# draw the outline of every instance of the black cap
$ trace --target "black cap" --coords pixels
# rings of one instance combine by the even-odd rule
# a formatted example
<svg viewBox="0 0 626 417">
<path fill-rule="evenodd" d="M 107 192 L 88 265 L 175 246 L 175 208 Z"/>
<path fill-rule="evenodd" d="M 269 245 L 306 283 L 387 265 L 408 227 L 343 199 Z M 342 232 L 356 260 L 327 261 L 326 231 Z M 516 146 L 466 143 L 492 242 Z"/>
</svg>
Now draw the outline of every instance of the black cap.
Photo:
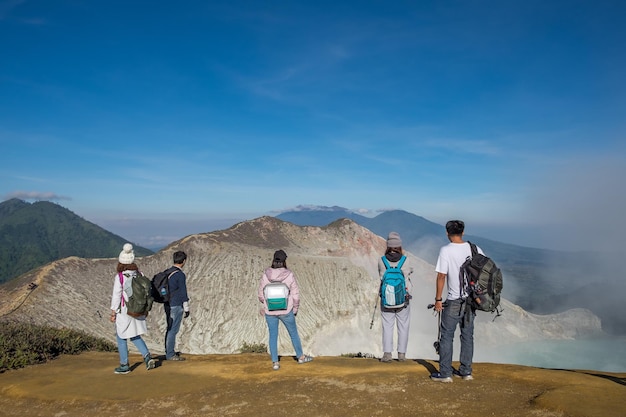
<svg viewBox="0 0 626 417">
<path fill-rule="evenodd" d="M 273 257 L 274 259 L 274 261 L 284 262 L 286 260 L 287 256 L 287 255 L 282 249 L 275 252 Z"/>
</svg>

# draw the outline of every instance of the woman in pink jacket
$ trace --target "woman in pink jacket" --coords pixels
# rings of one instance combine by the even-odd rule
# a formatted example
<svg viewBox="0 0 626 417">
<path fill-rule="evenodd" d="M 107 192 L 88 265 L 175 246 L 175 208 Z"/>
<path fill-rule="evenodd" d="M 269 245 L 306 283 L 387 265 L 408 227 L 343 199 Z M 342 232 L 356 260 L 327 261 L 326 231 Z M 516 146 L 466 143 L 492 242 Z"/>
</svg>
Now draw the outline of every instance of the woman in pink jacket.
<svg viewBox="0 0 626 417">
<path fill-rule="evenodd" d="M 312 357 L 304 354 L 297 328 L 295 317 L 298 311 L 300 301 L 298 284 L 292 271 L 287 268 L 286 261 L 287 255 L 283 250 L 279 250 L 274 253 L 272 265 L 265 270 L 261 278 L 258 290 L 258 300 L 264 304 L 264 312 L 269 332 L 269 347 L 274 370 L 280 369 L 278 353 L 278 338 L 279 320 L 284 324 L 290 336 L 299 364 L 303 364 L 312 361 Z"/>
</svg>

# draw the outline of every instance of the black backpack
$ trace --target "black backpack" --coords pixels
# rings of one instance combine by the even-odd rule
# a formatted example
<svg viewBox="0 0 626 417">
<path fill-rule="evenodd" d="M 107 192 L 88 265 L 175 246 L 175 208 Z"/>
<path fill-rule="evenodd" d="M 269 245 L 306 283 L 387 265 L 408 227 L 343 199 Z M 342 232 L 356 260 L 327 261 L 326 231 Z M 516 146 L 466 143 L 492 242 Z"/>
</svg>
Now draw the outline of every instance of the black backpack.
<svg viewBox="0 0 626 417">
<path fill-rule="evenodd" d="M 501 293 L 503 286 L 503 279 L 501 271 L 496 265 L 494 261 L 485 255 L 478 253 L 476 245 L 468 241 L 471 248 L 471 257 L 468 257 L 461 268 L 461 287 L 466 289 L 473 308 L 481 311 L 496 312 L 498 317 L 501 311 L 498 308 L 500 301 Z"/>
<path fill-rule="evenodd" d="M 170 301 L 169 279 L 174 273 L 178 271 L 178 268 L 174 267 L 171 267 L 166 270 L 158 273 L 152 278 L 151 282 L 152 292 L 152 296 L 155 302 L 160 303 L 166 303 Z"/>
<path fill-rule="evenodd" d="M 151 281 L 140 272 L 138 270 L 135 276 L 129 276 L 119 272 L 119 278 L 123 291 L 125 291 L 128 299 L 126 302 L 122 297 L 122 303 L 126 305 L 128 315 L 136 318 L 138 317 L 147 316 L 152 307 L 153 302 Z M 124 278 L 132 280 L 129 288 L 124 286 Z M 125 290 L 126 287 L 128 291 Z"/>
</svg>

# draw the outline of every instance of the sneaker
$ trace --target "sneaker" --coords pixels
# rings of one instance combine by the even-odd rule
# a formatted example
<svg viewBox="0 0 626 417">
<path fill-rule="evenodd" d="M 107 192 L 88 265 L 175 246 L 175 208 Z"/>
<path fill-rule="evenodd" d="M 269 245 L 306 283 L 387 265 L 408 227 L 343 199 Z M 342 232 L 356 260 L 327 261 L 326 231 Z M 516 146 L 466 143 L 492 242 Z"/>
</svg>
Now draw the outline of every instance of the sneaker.
<svg viewBox="0 0 626 417">
<path fill-rule="evenodd" d="M 470 374 L 464 375 L 460 374 L 460 372 L 456 370 L 453 370 L 453 375 L 457 377 L 459 377 L 463 380 L 472 380 L 474 379 L 472 375 Z"/>
<path fill-rule="evenodd" d="M 151 355 L 149 354 L 144 357 L 144 362 L 146 366 L 146 369 L 149 370 L 154 369 L 156 366 L 155 360 L 151 358 Z"/>
<path fill-rule="evenodd" d="M 166 358 L 166 360 L 171 361 L 184 361 L 187 359 L 178 355 L 176 355 L 170 358 Z"/>
<path fill-rule="evenodd" d="M 392 361 L 392 356 L 390 352 L 384 352 L 383 356 L 380 360 L 381 362 L 388 363 Z"/>
<path fill-rule="evenodd" d="M 273 370 L 275 370 L 275 371 L 280 369 L 280 363 L 278 362 L 273 362 Z"/>
<path fill-rule="evenodd" d="M 130 372 L 130 368 L 128 364 L 121 364 L 120 366 L 114 369 L 114 373 L 117 374 L 126 374 Z"/>
<path fill-rule="evenodd" d="M 304 355 L 298 359 L 298 364 L 302 364 L 307 363 L 312 361 L 314 359 L 310 356 L 308 355 Z"/>
<path fill-rule="evenodd" d="M 453 382 L 452 378 L 450 377 L 444 377 L 439 373 L 434 373 L 430 375 L 430 379 L 433 381 L 438 382 L 449 383 Z"/>
<path fill-rule="evenodd" d="M 399 351 L 398 356 L 398 361 L 402 362 L 405 361 L 406 361 L 406 354 L 404 353 L 400 353 Z"/>
</svg>

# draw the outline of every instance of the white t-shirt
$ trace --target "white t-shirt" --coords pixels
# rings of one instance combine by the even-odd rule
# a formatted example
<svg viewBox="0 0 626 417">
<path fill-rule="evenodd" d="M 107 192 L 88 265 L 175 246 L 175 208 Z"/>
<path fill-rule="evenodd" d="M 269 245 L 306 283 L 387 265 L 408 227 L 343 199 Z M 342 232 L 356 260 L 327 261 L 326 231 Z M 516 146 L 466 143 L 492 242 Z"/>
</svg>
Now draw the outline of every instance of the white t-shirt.
<svg viewBox="0 0 626 417">
<path fill-rule="evenodd" d="M 462 265 L 471 254 L 471 247 L 466 241 L 462 243 L 450 243 L 442 247 L 440 250 L 435 269 L 437 273 L 442 273 L 447 275 L 448 294 L 446 299 L 454 300 L 468 296 L 465 294 L 461 294 L 460 283 L 460 273 Z M 477 246 L 478 253 L 483 254 L 482 250 Z"/>
</svg>

